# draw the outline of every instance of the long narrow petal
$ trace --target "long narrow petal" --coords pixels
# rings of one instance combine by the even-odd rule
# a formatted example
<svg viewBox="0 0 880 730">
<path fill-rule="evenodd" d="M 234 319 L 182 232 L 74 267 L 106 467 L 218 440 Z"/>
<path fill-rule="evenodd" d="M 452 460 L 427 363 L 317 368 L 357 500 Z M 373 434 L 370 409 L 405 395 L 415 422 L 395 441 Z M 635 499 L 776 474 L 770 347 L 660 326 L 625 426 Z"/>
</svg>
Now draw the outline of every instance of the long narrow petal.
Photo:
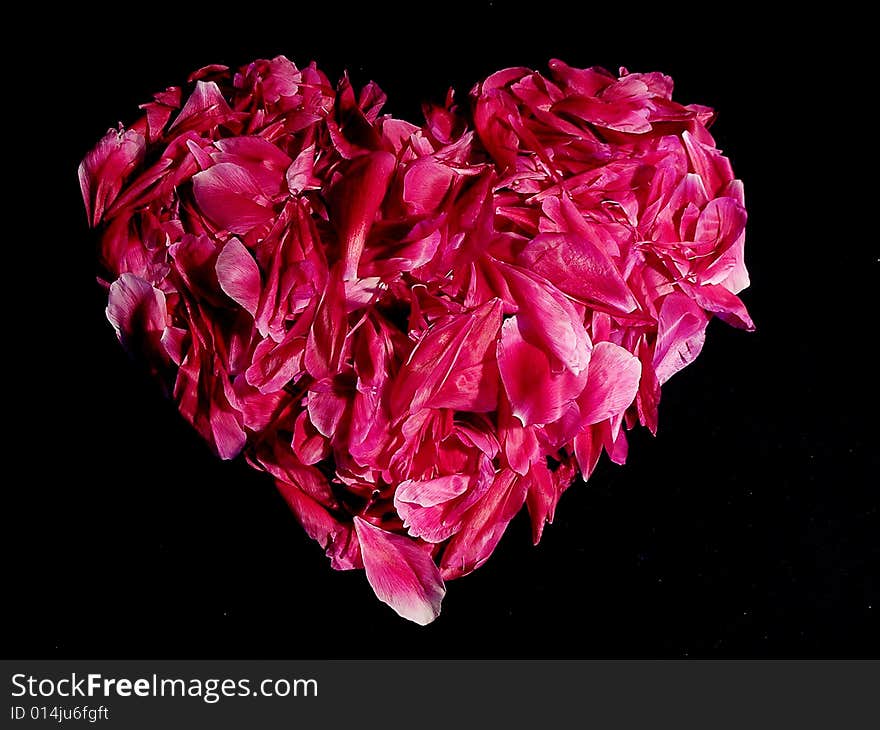
<svg viewBox="0 0 880 730">
<path fill-rule="evenodd" d="M 343 280 L 357 279 L 358 266 L 365 241 L 377 212 L 385 195 L 395 167 L 395 157 L 388 152 L 373 152 L 355 159 L 348 167 L 345 174 L 332 190 L 333 219 L 336 225 L 344 261 Z"/>
</svg>

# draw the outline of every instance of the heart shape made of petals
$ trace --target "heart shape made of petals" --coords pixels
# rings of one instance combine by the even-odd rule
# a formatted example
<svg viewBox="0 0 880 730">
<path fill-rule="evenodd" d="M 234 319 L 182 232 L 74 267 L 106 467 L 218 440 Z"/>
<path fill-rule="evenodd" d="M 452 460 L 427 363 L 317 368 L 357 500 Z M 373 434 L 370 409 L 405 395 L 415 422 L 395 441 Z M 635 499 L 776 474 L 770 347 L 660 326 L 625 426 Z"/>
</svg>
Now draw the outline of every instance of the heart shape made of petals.
<svg viewBox="0 0 880 730">
<path fill-rule="evenodd" d="M 100 230 L 99 261 L 108 293 L 107 316 L 125 348 L 149 368 L 190 423 L 223 460 L 243 456 L 256 469 L 269 474 L 302 525 L 338 570 L 363 569 L 378 598 L 410 621 L 426 625 L 438 616 L 446 582 L 477 569 L 489 558 L 514 515 L 527 507 L 537 544 L 563 493 L 578 476 L 588 479 L 603 451 L 617 464 L 627 459 L 626 431 L 641 423 L 656 434 L 661 385 L 699 355 L 710 317 L 754 329 L 738 293 L 750 283 L 743 259 L 745 212 L 742 185 L 707 130 L 715 115 L 710 108 L 672 101 L 672 79 L 662 74 L 575 68 L 553 59 L 547 76 L 526 68 L 506 68 L 475 85 L 465 103 L 425 104 L 421 126 L 380 113 L 386 96 L 374 82 L 356 92 L 346 75 L 334 87 L 314 63 L 302 69 L 283 56 L 241 67 L 206 66 L 180 86 L 156 94 L 133 125 L 110 130 L 80 164 L 79 176 L 88 222 Z"/>
</svg>

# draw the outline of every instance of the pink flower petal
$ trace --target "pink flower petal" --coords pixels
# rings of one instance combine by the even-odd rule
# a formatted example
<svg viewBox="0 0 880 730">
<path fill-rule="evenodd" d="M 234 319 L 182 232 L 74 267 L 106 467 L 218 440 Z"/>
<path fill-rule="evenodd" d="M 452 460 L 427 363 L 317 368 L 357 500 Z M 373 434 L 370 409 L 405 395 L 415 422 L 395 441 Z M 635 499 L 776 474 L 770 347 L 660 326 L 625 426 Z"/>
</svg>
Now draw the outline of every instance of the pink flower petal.
<svg viewBox="0 0 880 730">
<path fill-rule="evenodd" d="M 429 552 L 411 538 L 391 533 L 355 516 L 354 525 L 360 545 L 367 578 L 377 597 L 396 611 L 401 616 L 420 625 L 426 625 L 436 619 L 440 612 L 441 603 L 446 591 L 441 575 Z"/>
<path fill-rule="evenodd" d="M 193 176 L 193 191 L 199 207 L 210 220 L 222 229 L 241 235 L 249 233 L 252 229 L 269 221 L 273 213 L 270 201 L 265 198 L 256 180 L 244 167 L 231 163 L 225 162 L 217 164 L 210 168 Z"/>
<path fill-rule="evenodd" d="M 357 278 L 359 262 L 367 236 L 387 190 L 396 162 L 394 156 L 386 152 L 375 152 L 357 158 L 350 163 L 345 174 L 332 190 L 332 206 L 344 262 L 343 279 L 348 280 Z"/>
<path fill-rule="evenodd" d="M 588 379 L 582 395 L 578 400 L 583 425 L 591 425 L 620 414 L 633 403 L 638 390 L 641 373 L 641 364 L 639 359 L 623 348 L 609 342 L 599 342 L 594 345 L 590 362 Z"/>
<path fill-rule="evenodd" d="M 665 298 L 660 310 L 658 324 L 658 332 L 653 363 L 659 382 L 664 383 L 674 374 L 692 362 L 699 354 L 703 346 L 708 318 L 700 307 L 696 305 L 692 299 L 682 293 L 672 293 Z"/>
<path fill-rule="evenodd" d="M 625 313 L 633 311 L 637 305 L 635 298 L 615 265 L 602 249 L 585 237 L 574 233 L 546 233 L 537 236 L 528 243 L 520 255 L 523 265 L 551 281 L 562 291 L 574 297 Z"/>
<path fill-rule="evenodd" d="M 547 353 L 527 342 L 520 332 L 517 316 L 507 318 L 502 326 L 497 358 L 502 381 L 511 404 L 513 415 L 525 425 L 549 423 L 559 418 L 565 406 L 578 397 L 587 381 L 587 368 L 576 374 L 567 369 L 554 373 Z"/>
<path fill-rule="evenodd" d="M 443 553 L 441 564 L 441 575 L 447 580 L 465 575 L 480 567 L 491 555 L 500 540 L 510 521 L 523 505 L 526 497 L 527 483 L 510 470 L 503 470 L 497 475 L 494 483 L 484 497 L 473 506 L 465 518 L 463 526 L 448 543 Z"/>
<path fill-rule="evenodd" d="M 248 250 L 239 239 L 233 237 L 228 240 L 216 261 L 216 271 L 219 283 L 224 292 L 253 316 L 255 316 L 260 299 L 261 283 L 260 272 L 256 262 Z"/>
<path fill-rule="evenodd" d="M 573 304 L 548 282 L 518 267 L 502 264 L 498 265 L 503 274 L 518 307 L 518 326 L 524 338 L 558 358 L 559 362 L 577 375 L 585 369 L 589 361 L 591 343 L 583 324 L 583 317 L 577 313 Z"/>
<path fill-rule="evenodd" d="M 456 408 L 478 412 L 494 410 L 497 400 L 497 372 L 494 367 L 494 345 L 501 320 L 501 302 L 494 298 L 473 311 L 460 314 L 428 331 L 417 344 L 398 376 L 392 394 L 391 405 L 393 413 L 412 412 L 424 406 Z"/>
<path fill-rule="evenodd" d="M 145 150 L 145 140 L 142 134 L 133 130 L 125 131 L 110 130 L 86 156 L 81 163 L 78 170 L 79 181 L 89 223 L 95 227 L 101 220 L 104 212 L 115 200 L 119 194 L 125 180 L 143 159 Z"/>
</svg>

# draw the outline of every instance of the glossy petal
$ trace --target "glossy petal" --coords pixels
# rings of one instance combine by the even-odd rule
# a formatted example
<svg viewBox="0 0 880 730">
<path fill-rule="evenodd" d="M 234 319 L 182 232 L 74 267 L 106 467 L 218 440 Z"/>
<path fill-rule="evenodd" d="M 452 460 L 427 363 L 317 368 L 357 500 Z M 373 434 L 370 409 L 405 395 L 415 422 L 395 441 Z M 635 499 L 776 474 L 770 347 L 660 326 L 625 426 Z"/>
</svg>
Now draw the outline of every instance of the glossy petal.
<svg viewBox="0 0 880 730">
<path fill-rule="evenodd" d="M 411 538 L 388 532 L 356 516 L 354 522 L 368 581 L 379 599 L 391 607 L 401 616 L 420 625 L 431 623 L 439 615 L 441 603 L 446 591 L 440 572 L 427 551 Z"/>
<path fill-rule="evenodd" d="M 207 218 L 221 228 L 240 235 L 247 234 L 255 227 L 269 221 L 273 213 L 270 201 L 265 198 L 256 179 L 244 168 L 233 163 L 224 162 L 215 165 L 208 169 L 193 176 L 193 190 L 197 203 Z"/>
<path fill-rule="evenodd" d="M 246 247 L 236 238 L 230 238 L 217 258 L 216 269 L 219 285 L 228 296 L 240 305 L 253 316 L 255 316 L 260 297 L 261 285 L 260 272 L 256 262 Z"/>
<path fill-rule="evenodd" d="M 559 418 L 564 407 L 579 396 L 587 380 L 587 368 L 576 374 L 567 369 L 554 373 L 547 353 L 526 341 L 520 332 L 518 318 L 514 316 L 507 319 L 502 326 L 501 337 L 498 344 L 498 365 L 504 386 L 512 407 L 512 413 L 525 425 L 548 423 Z"/>
<path fill-rule="evenodd" d="M 578 400 L 583 425 L 590 425 L 619 415 L 634 402 L 639 385 L 641 373 L 641 364 L 638 358 L 623 348 L 608 342 L 599 342 L 594 345 L 590 362 L 588 379 L 582 395 Z"/>
<path fill-rule="evenodd" d="M 666 382 L 670 377 L 693 361 L 699 355 L 705 340 L 705 330 L 709 319 L 704 312 L 692 299 L 681 293 L 672 293 L 664 299 L 659 315 L 657 340 L 653 360 L 653 365 L 660 383 Z"/>
<path fill-rule="evenodd" d="M 142 160 L 145 152 L 145 140 L 142 134 L 134 130 L 110 130 L 86 156 L 81 163 L 78 170 L 79 183 L 89 223 L 96 227 L 102 218 L 105 209 L 111 205 L 119 194 L 126 179 Z"/>
<path fill-rule="evenodd" d="M 497 398 L 497 376 L 494 366 L 494 344 L 501 321 L 501 301 L 491 300 L 475 310 L 457 315 L 431 330 L 419 341 L 401 370 L 392 393 L 391 408 L 394 413 L 416 410 L 424 406 L 458 408 L 480 412 L 494 409 Z"/>
</svg>

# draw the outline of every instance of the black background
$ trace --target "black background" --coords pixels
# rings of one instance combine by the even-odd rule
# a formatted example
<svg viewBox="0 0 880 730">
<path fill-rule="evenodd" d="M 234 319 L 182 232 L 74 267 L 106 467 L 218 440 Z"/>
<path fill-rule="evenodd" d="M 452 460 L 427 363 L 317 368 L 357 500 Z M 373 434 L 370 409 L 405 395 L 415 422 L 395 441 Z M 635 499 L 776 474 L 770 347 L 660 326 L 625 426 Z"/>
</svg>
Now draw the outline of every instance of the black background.
<svg viewBox="0 0 880 730">
<path fill-rule="evenodd" d="M 826 19 L 771 28 L 766 18 L 714 17 L 686 6 L 575 11 L 553 2 L 522 10 L 505 3 L 348 7 L 329 2 L 245 5 L 224 15 L 205 8 L 189 17 L 178 6 L 142 7 L 138 18 L 116 3 L 75 18 L 53 17 L 66 40 L 48 39 L 45 21 L 13 29 L 35 52 L 8 65 L 6 87 L 17 132 L 6 139 L 21 191 L 7 215 L 5 339 L 8 509 L 5 654 L 20 657 L 502 657 L 867 656 L 880 654 L 880 522 L 874 428 L 865 427 L 876 397 L 876 292 L 880 265 L 874 210 L 858 201 L 858 186 L 840 167 L 869 147 L 871 134 L 842 82 L 857 72 L 843 56 L 826 57 L 822 39 L 841 39 Z M 219 462 L 123 353 L 103 315 L 104 295 L 95 283 L 94 240 L 86 225 L 76 180 L 76 164 L 109 125 L 136 118 L 136 105 L 206 63 L 241 64 L 282 52 L 301 66 L 314 58 L 333 79 L 347 67 L 358 85 L 374 78 L 389 95 L 386 112 L 417 120 L 421 99 L 440 100 L 451 84 L 462 99 L 475 81 L 506 65 L 545 66 L 552 56 L 574 65 L 665 71 L 676 80 L 676 99 L 710 105 L 721 111 L 713 132 L 745 183 L 749 215 L 747 258 L 753 286 L 743 295 L 759 330 L 749 335 L 713 321 L 702 357 L 664 387 L 659 437 L 636 430 L 625 468 L 603 463 L 588 486 L 579 484 L 566 493 L 540 547 L 532 548 L 525 514 L 514 521 L 492 559 L 475 574 L 450 584 L 440 619 L 424 628 L 407 623 L 375 599 L 362 572 L 336 573 L 301 530 L 270 481 L 241 464 Z"/>
</svg>

